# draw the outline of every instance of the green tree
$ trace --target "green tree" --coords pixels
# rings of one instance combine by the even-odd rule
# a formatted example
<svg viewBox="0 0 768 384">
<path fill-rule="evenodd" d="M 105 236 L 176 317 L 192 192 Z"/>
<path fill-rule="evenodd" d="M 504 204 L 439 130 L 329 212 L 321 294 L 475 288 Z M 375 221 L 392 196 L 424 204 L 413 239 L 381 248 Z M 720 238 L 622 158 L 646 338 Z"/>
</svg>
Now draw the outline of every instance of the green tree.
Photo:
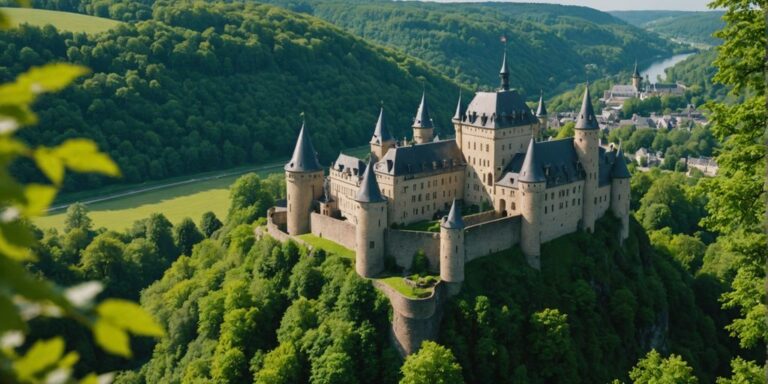
<svg viewBox="0 0 768 384">
<path fill-rule="evenodd" d="M 699 381 L 693 375 L 693 370 L 680 356 L 672 354 L 668 358 L 664 358 L 655 350 L 651 350 L 645 357 L 639 360 L 635 367 L 634 366 L 628 375 L 634 384 L 695 384 Z"/>
<path fill-rule="evenodd" d="M 223 223 L 216 217 L 215 213 L 208 211 L 203 214 L 201 220 L 200 224 L 200 228 L 203 234 L 206 238 L 210 238 L 212 234 L 222 227 Z"/>
<path fill-rule="evenodd" d="M 192 251 L 192 247 L 204 239 L 203 234 L 198 229 L 194 222 L 189 218 L 184 218 L 178 225 L 174 227 L 174 237 L 175 245 L 180 254 L 190 255 Z"/>
<path fill-rule="evenodd" d="M 575 378 L 575 363 L 567 315 L 556 309 L 547 308 L 532 314 L 530 320 L 532 329 L 531 342 L 531 349 L 537 363 L 536 367 L 540 372 L 541 377 L 558 382 L 570 382 Z"/>
<path fill-rule="evenodd" d="M 431 341 L 424 341 L 418 352 L 412 354 L 407 357 L 401 369 L 403 377 L 399 384 L 458 384 L 463 383 L 461 368 L 450 350 L 438 344 Z"/>
<path fill-rule="evenodd" d="M 298 352 L 292 343 L 286 343 L 269 352 L 265 357 L 263 367 L 254 375 L 254 384 L 288 384 L 293 383 L 298 384 L 302 382 L 301 377 L 301 367 Z"/>
<path fill-rule="evenodd" d="M 74 203 L 67 207 L 64 232 L 67 233 L 76 228 L 88 231 L 92 230 L 92 221 L 88 215 L 88 211 L 85 205 L 81 203 Z"/>
<path fill-rule="evenodd" d="M 178 256 L 178 252 L 174 240 L 172 232 L 173 226 L 167 218 L 162 213 L 152 213 L 146 222 L 146 239 L 152 244 L 157 247 L 160 256 L 172 262 Z"/>
</svg>

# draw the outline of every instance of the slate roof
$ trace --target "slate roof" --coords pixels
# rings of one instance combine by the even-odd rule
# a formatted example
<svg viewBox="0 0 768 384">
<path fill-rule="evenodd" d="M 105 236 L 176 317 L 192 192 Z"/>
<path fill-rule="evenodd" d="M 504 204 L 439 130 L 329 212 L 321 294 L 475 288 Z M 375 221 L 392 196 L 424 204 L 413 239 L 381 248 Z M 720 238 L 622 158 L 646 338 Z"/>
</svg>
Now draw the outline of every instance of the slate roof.
<svg viewBox="0 0 768 384">
<path fill-rule="evenodd" d="M 502 128 L 537 123 L 536 119 L 531 113 L 530 109 L 516 90 L 504 90 L 496 92 L 477 92 L 475 96 L 468 106 L 466 114 L 466 119 L 471 125 L 487 128 Z"/>
<path fill-rule="evenodd" d="M 432 122 L 429 115 L 429 110 L 428 105 L 426 100 L 426 96 L 425 91 L 422 95 L 421 101 L 416 114 L 412 128 L 433 128 Z"/>
<path fill-rule="evenodd" d="M 392 141 L 395 139 L 393 137 L 390 133 L 387 126 L 384 115 L 384 111 L 383 106 L 380 110 L 380 112 L 370 143 L 375 144 L 381 145 L 383 142 Z"/>
<path fill-rule="evenodd" d="M 317 154 L 311 142 L 308 130 L 303 122 L 291 160 L 286 164 L 284 168 L 286 171 L 297 172 L 313 172 L 322 170 L 317 158 Z"/>
<path fill-rule="evenodd" d="M 466 162 L 455 141 L 456 140 L 450 139 L 408 146 L 392 148 L 386 154 L 381 161 L 377 162 L 375 168 L 376 172 L 397 176 L 422 173 L 425 172 L 441 172 L 459 166 L 464 166 Z"/>
<path fill-rule="evenodd" d="M 510 74 L 507 63 L 507 55 L 506 48 L 505 50 L 501 67 L 500 71 L 501 85 L 501 90 L 509 90 L 509 74 Z"/>
<path fill-rule="evenodd" d="M 373 168 L 373 163 L 371 160 L 367 166 L 357 194 L 355 200 L 359 202 L 366 202 L 370 203 L 377 202 L 383 202 L 385 200 L 381 193 Z"/>
<path fill-rule="evenodd" d="M 336 171 L 349 173 L 349 174 L 361 177 L 364 172 L 366 165 L 363 161 L 355 157 L 340 153 L 336 160 L 332 165 L 332 169 Z"/>
<path fill-rule="evenodd" d="M 523 162 L 519 171 L 519 181 L 530 183 L 537 183 L 546 181 L 544 170 L 536 154 L 536 147 L 534 139 L 531 139 L 527 148 Z"/>
<path fill-rule="evenodd" d="M 450 210 L 448 216 L 444 217 L 441 226 L 448 229 L 461 229 L 465 227 L 461 214 L 461 209 L 457 206 L 459 205 L 456 199 L 454 199 Z"/>
<path fill-rule="evenodd" d="M 547 112 L 545 104 L 543 98 L 543 94 L 541 94 L 540 97 L 536 114 L 537 117 L 547 116 Z"/>
<path fill-rule="evenodd" d="M 589 87 L 587 83 L 582 102 L 582 106 L 577 118 L 575 129 L 591 130 L 595 130 L 599 129 L 599 125 L 595 115 L 590 96 Z"/>
<path fill-rule="evenodd" d="M 627 164 L 620 144 L 613 158 L 613 165 L 611 171 L 611 179 L 630 178 L 631 175 L 627 167 Z"/>
<path fill-rule="evenodd" d="M 461 90 L 460 91 L 456 109 L 455 113 L 453 117 L 454 120 L 463 120 L 463 116 L 465 115 L 465 110 L 463 106 Z"/>
<path fill-rule="evenodd" d="M 572 137 L 566 139 L 529 143 L 529 149 L 524 153 L 519 153 L 514 156 L 503 172 L 497 184 L 504 186 L 517 188 L 519 179 L 539 181 L 546 180 L 548 188 L 573 182 L 584 178 L 584 172 L 579 163 Z M 532 148 L 534 155 L 526 166 L 533 167 L 524 175 L 520 174 Z"/>
</svg>

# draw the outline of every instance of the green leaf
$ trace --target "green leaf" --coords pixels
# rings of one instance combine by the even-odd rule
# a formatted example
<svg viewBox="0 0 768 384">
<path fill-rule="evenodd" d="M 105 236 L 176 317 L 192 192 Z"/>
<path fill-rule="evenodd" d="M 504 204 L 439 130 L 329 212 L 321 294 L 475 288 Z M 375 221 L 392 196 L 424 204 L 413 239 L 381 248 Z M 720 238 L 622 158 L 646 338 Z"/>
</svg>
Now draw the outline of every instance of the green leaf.
<svg viewBox="0 0 768 384">
<path fill-rule="evenodd" d="M 157 323 L 145 310 L 135 303 L 126 300 L 116 299 L 106 299 L 97 308 L 97 312 L 103 319 L 136 335 L 161 337 L 164 333 L 162 329 Z"/>
<path fill-rule="evenodd" d="M 58 337 L 48 340 L 41 340 L 35 343 L 29 351 L 22 357 L 17 360 L 13 363 L 13 368 L 21 381 L 27 381 L 59 361 L 64 351 L 64 342 L 62 337 Z"/>
<path fill-rule="evenodd" d="M 61 368 L 70 368 L 74 366 L 79 360 L 79 355 L 76 351 L 72 351 L 68 353 L 64 356 L 64 358 L 57 364 Z"/>
<path fill-rule="evenodd" d="M 105 350 L 110 353 L 129 358 L 131 357 L 129 338 L 128 334 L 122 329 L 114 325 L 105 319 L 98 319 L 93 328 L 93 332 L 96 342 Z"/>
<path fill-rule="evenodd" d="M 52 151 L 64 162 L 69 169 L 79 172 L 95 172 L 115 177 L 120 176 L 119 168 L 109 156 L 99 151 L 96 145 L 93 141 L 85 139 L 70 139 L 61 144 Z"/>
<path fill-rule="evenodd" d="M 36 149 L 33 155 L 35 162 L 40 170 L 56 185 L 60 185 L 64 176 L 64 164 L 61 159 L 57 156 L 49 148 L 41 147 Z"/>
<path fill-rule="evenodd" d="M 99 382 L 98 378 L 94 373 L 90 373 L 82 379 L 80 380 L 79 384 L 99 384 Z"/>
<path fill-rule="evenodd" d="M 79 77 L 89 73 L 88 69 L 84 67 L 67 63 L 55 63 L 45 65 L 41 67 L 34 67 L 17 78 L 17 82 L 28 86 L 31 91 L 36 94 L 44 92 L 55 92 L 63 89 Z"/>
<path fill-rule="evenodd" d="M 0 127 L 6 127 L 4 129 L 0 128 L 0 134 L 6 134 L 11 133 L 16 130 L 19 126 L 30 125 L 37 123 L 37 117 L 27 104 L 7 104 L 3 105 L 4 101 L 0 101 L 0 121 Z M 16 127 L 12 127 L 13 123 L 7 120 L 11 119 L 15 123 Z M 10 126 L 13 129 L 9 129 Z"/>
<path fill-rule="evenodd" d="M 20 315 L 18 309 L 9 298 L 3 295 L 0 295 L 0 313 L 3 313 L 0 317 L 0 334 L 2 334 L 9 330 L 19 330 L 26 331 L 26 325 Z"/>
<path fill-rule="evenodd" d="M 18 221 L 13 221 L 8 223 L 4 223 L 0 222 L 0 252 L 17 261 L 28 260 L 34 260 L 33 256 L 30 252 L 28 248 L 32 243 L 34 238 L 30 230 L 22 223 Z"/>
<path fill-rule="evenodd" d="M 34 184 L 28 184 L 25 190 L 25 196 L 27 200 L 27 205 L 24 210 L 25 215 L 29 217 L 32 216 L 37 216 L 45 213 L 54 199 L 57 193 L 57 188 L 48 185 Z"/>
</svg>

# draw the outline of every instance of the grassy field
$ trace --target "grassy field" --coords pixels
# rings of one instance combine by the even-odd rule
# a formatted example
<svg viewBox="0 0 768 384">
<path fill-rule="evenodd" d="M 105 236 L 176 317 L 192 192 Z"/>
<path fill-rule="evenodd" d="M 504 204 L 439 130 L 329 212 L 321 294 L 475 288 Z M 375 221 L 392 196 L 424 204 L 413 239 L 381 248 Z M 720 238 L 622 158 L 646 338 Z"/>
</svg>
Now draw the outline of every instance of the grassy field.
<svg viewBox="0 0 768 384">
<path fill-rule="evenodd" d="M 95 33 L 102 32 L 121 24 L 121 22 L 114 20 L 92 16 L 66 12 L 36 9 L 26 8 L 14 8 L 0 7 L 0 11 L 8 16 L 12 25 L 27 24 L 38 26 L 43 26 L 49 24 L 53 25 L 58 29 L 72 32 Z"/>
<path fill-rule="evenodd" d="M 322 238 L 316 236 L 311 234 L 304 234 L 297 237 L 314 248 L 318 248 L 323 249 L 328 252 L 336 254 L 340 256 L 352 259 L 356 258 L 355 257 L 355 252 L 332 241 Z"/>
<path fill-rule="evenodd" d="M 385 283 L 393 288 L 406 297 L 411 298 L 421 298 L 429 296 L 432 292 L 433 288 L 424 289 L 410 286 L 406 283 L 404 278 L 400 276 L 393 276 L 389 277 L 379 278 L 375 280 Z"/>
<path fill-rule="evenodd" d="M 240 176 L 249 169 L 241 166 L 235 174 L 202 181 L 156 189 L 118 198 L 87 204 L 89 214 L 96 228 L 103 227 L 119 231 L 130 227 L 134 221 L 148 217 L 152 213 L 162 213 L 174 224 L 189 216 L 197 223 L 204 212 L 213 211 L 223 222 L 229 207 L 229 186 Z M 102 191 L 82 192 L 74 196 L 64 196 L 59 200 L 69 202 L 86 201 L 90 198 L 129 191 L 132 186 L 125 186 L 120 189 L 109 187 Z M 35 224 L 41 228 L 52 228 L 63 229 L 65 216 L 64 209 L 59 209 L 49 215 L 35 219 Z M 283 161 L 260 167 L 256 173 L 263 177 L 276 173 L 282 173 Z M 365 146 L 343 151 L 349 154 L 361 157 L 370 150 Z M 181 178 L 175 178 L 169 181 L 176 182 L 215 175 L 215 172 Z M 157 183 L 146 183 L 132 188 L 163 187 Z M 220 173 L 231 174 L 232 170 L 218 172 Z"/>
</svg>

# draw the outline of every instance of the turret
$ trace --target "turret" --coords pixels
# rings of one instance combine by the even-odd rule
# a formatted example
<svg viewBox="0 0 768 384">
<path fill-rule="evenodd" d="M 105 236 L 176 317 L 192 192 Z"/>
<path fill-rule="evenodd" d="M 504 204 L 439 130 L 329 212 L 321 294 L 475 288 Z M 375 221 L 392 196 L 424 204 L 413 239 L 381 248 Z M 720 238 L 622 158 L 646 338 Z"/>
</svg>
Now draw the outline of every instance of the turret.
<svg viewBox="0 0 768 384">
<path fill-rule="evenodd" d="M 371 152 L 375 157 L 377 159 L 382 159 L 389 149 L 395 146 L 396 141 L 389 131 L 385 121 L 384 110 L 382 106 L 370 143 L 371 147 Z"/>
<path fill-rule="evenodd" d="M 385 249 L 384 238 L 384 233 L 387 223 L 387 201 L 381 194 L 373 166 L 375 161 L 371 160 L 368 164 L 364 173 L 362 181 L 355 199 L 358 205 L 357 213 L 356 238 L 356 260 L 355 264 L 357 273 L 362 277 L 368 278 L 376 276 L 384 270 L 384 253 Z"/>
<path fill-rule="evenodd" d="M 590 97 L 589 85 L 587 84 L 583 98 L 581 109 L 578 116 L 574 131 L 574 143 L 579 160 L 583 168 L 585 175 L 582 210 L 582 228 L 588 232 L 592 232 L 594 227 L 596 212 L 598 181 L 599 131 L 599 125 L 595 116 Z"/>
<path fill-rule="evenodd" d="M 499 75 L 501 82 L 501 87 L 500 89 L 505 91 L 509 89 L 509 69 L 507 63 L 507 56 L 506 47 L 503 55 L 503 59 Z"/>
<path fill-rule="evenodd" d="M 425 91 L 422 96 L 421 101 L 416 114 L 412 128 L 413 128 L 413 138 L 415 143 L 419 144 L 432 142 L 434 134 L 434 128 L 429 113 Z"/>
<path fill-rule="evenodd" d="M 546 187 L 546 178 L 542 166 L 536 158 L 536 145 L 532 137 L 529 143 L 528 149 L 519 173 L 520 199 L 520 203 L 522 216 L 521 229 L 521 248 L 529 265 L 533 268 L 540 269 L 540 255 L 542 211 L 543 197 Z"/>
<path fill-rule="evenodd" d="M 632 84 L 635 88 L 637 92 L 641 91 L 642 78 L 638 72 L 638 68 L 637 61 L 635 61 L 632 77 Z"/>
<path fill-rule="evenodd" d="M 287 232 L 292 235 L 298 235 L 310 232 L 310 216 L 312 209 L 313 201 L 319 199 L 323 194 L 324 190 L 323 185 L 324 181 L 323 170 L 318 161 L 316 152 L 310 140 L 309 131 L 303 122 L 291 160 L 284 167 L 286 174 L 287 222 Z"/>
<path fill-rule="evenodd" d="M 534 139 L 538 140 L 541 138 L 541 134 L 547 129 L 548 119 L 546 107 L 543 98 L 543 91 L 541 91 L 537 109 L 536 116 L 539 122 L 538 126 L 534 130 L 534 136 L 533 134 Z"/>
<path fill-rule="evenodd" d="M 621 220 L 620 240 L 622 241 L 628 238 L 629 234 L 629 218 L 630 196 L 630 181 L 631 175 L 628 169 L 621 145 L 620 143 L 611 169 L 611 209 L 614 215 Z"/>
<path fill-rule="evenodd" d="M 465 119 L 465 109 L 462 102 L 462 95 L 460 90 L 456 109 L 455 113 L 452 119 L 454 126 L 456 143 L 461 151 L 462 139 L 462 123 Z"/>
<path fill-rule="evenodd" d="M 464 245 L 464 230 L 465 226 L 461 215 L 461 211 L 455 198 L 448 215 L 441 220 L 440 239 L 440 276 L 442 281 L 452 284 L 456 289 L 451 291 L 457 291 L 464 279 L 465 250 Z"/>
</svg>

